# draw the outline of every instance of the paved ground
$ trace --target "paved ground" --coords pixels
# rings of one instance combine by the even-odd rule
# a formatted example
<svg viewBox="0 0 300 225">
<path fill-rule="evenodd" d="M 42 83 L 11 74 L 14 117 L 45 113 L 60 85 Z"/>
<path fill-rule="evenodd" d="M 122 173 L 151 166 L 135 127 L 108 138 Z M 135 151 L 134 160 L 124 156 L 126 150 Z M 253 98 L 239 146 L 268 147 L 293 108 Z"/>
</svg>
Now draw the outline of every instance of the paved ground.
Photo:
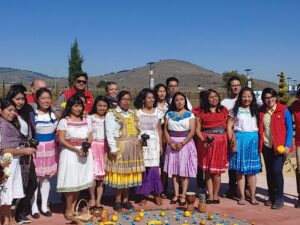
<svg viewBox="0 0 300 225">
<path fill-rule="evenodd" d="M 244 206 L 238 205 L 235 200 L 221 198 L 221 204 L 217 205 L 208 205 L 207 210 L 208 213 L 216 213 L 226 221 L 226 219 L 230 218 L 232 222 L 226 223 L 226 225 L 235 223 L 240 224 L 246 224 L 245 220 L 251 224 L 255 224 L 272 225 L 277 224 L 294 225 L 299 224 L 299 219 L 300 209 L 293 208 L 293 206 L 297 200 L 297 196 L 295 178 L 293 177 L 285 177 L 285 207 L 279 210 L 273 210 L 268 207 L 264 206 L 262 202 L 257 206 L 254 206 L 249 203 Z M 53 215 L 50 219 L 42 216 L 39 220 L 32 220 L 31 224 L 35 225 L 40 224 L 50 225 L 70 224 L 63 217 L 64 206 L 61 202 L 60 204 L 54 204 L 51 208 Z M 164 210 L 169 209 L 175 211 L 177 207 L 169 204 L 169 200 L 163 200 L 163 206 L 157 206 L 151 202 L 149 202 L 142 207 L 139 205 L 135 205 L 136 210 L 138 211 L 142 208 L 146 211 L 151 210 Z M 264 175 L 260 175 L 258 178 L 258 185 L 257 194 L 258 200 L 262 200 L 266 198 L 267 191 L 266 190 L 266 179 Z M 103 203 L 105 208 L 112 216 L 113 212 L 111 207 L 113 203 L 113 197 L 105 195 Z M 224 174 L 222 177 L 222 192 L 226 189 L 227 176 Z M 190 189 L 195 191 L 195 182 L 192 182 Z M 132 224 L 130 220 L 120 223 L 123 224 Z M 144 220 L 135 224 L 146 224 Z M 197 206 L 199 200 L 196 200 L 195 207 Z M 108 194 L 110 194 L 112 190 L 107 190 Z M 212 224 L 214 223 L 207 222 L 207 224 Z M 184 220 L 180 220 L 181 224 Z M 178 224 L 173 222 L 170 224 Z M 122 218 L 122 215 L 118 216 Z"/>
</svg>

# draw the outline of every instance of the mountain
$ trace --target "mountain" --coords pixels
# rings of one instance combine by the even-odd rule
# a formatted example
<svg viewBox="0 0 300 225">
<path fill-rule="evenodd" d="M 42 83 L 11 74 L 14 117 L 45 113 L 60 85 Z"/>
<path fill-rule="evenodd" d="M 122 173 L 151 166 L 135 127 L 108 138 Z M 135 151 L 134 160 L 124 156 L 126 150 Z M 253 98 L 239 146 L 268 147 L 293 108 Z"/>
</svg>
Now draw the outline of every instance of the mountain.
<svg viewBox="0 0 300 225">
<path fill-rule="evenodd" d="M 161 60 L 152 64 L 152 67 L 154 76 L 155 84 L 161 83 L 165 84 L 166 79 L 171 76 L 177 77 L 180 83 L 180 89 L 184 91 L 189 91 L 193 92 L 197 91 L 198 85 L 206 89 L 208 88 L 221 89 L 224 85 L 221 75 L 217 73 L 199 66 L 182 60 L 167 59 L 165 60 Z M 140 90 L 141 89 L 149 86 L 149 72 L 150 66 L 146 64 L 145 66 L 128 70 L 123 70 L 116 73 L 112 73 L 94 77 L 89 77 L 89 83 L 91 88 L 96 87 L 100 80 L 109 81 L 114 81 L 118 83 L 120 89 Z M 276 89 L 277 85 L 271 82 L 260 80 L 254 80 L 255 89 L 259 90 L 265 87 L 272 87 Z"/>
<path fill-rule="evenodd" d="M 223 89 L 224 84 L 222 80 L 222 75 L 186 61 L 170 59 L 156 61 L 151 65 L 153 72 L 155 84 L 161 83 L 165 84 L 166 79 L 171 76 L 177 77 L 180 83 L 180 90 L 185 91 L 196 92 L 198 87 L 206 88 Z M 116 81 L 120 90 L 125 89 L 137 91 L 149 86 L 149 72 L 150 66 L 146 64 L 145 66 L 102 75 L 94 76 L 90 75 L 89 80 L 89 89 L 95 89 L 97 84 L 102 80 L 105 81 Z M 25 70 L 19 70 L 17 69 L 0 67 L 0 81 L 3 80 L 8 83 L 19 82 L 29 85 L 35 77 L 39 77 L 45 79 L 49 87 L 54 87 L 56 81 L 59 88 L 67 88 L 67 77 L 55 78 L 43 74 Z M 274 83 L 262 80 L 258 80 L 254 79 L 254 88 L 257 90 L 261 90 L 266 87 L 272 87 L 277 89 L 277 85 Z"/>
<path fill-rule="evenodd" d="M 7 83 L 17 83 L 21 82 L 25 84 L 31 83 L 32 81 L 33 80 L 38 77 L 46 80 L 55 78 L 48 76 L 44 74 L 26 70 L 21 70 L 12 68 L 4 67 L 0 67 L 0 81 L 4 80 Z"/>
</svg>

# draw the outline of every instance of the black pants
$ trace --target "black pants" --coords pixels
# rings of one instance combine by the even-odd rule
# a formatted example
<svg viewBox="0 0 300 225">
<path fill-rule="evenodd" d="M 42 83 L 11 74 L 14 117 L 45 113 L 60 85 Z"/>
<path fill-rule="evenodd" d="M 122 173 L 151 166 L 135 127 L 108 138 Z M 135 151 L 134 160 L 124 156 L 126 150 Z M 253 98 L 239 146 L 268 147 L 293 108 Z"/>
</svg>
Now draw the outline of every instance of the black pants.
<svg viewBox="0 0 300 225">
<path fill-rule="evenodd" d="M 281 154 L 282 155 L 275 155 L 275 152 L 273 148 L 269 148 L 265 146 L 263 146 L 263 150 L 262 151 L 264 159 L 266 170 L 267 181 L 268 187 L 268 191 L 269 197 L 272 202 L 279 201 L 283 201 L 283 195 L 284 181 L 283 174 L 282 172 L 285 160 L 285 156 Z"/>
<path fill-rule="evenodd" d="M 228 170 L 229 180 L 229 191 L 233 193 L 235 193 L 237 188 L 236 172 L 235 170 Z"/>
<path fill-rule="evenodd" d="M 206 184 L 204 180 L 204 174 L 203 170 L 201 170 L 198 166 L 197 171 L 197 177 L 196 175 L 197 183 L 197 187 L 200 188 L 204 189 L 206 186 Z"/>
<path fill-rule="evenodd" d="M 33 160 L 31 160 L 29 169 L 28 180 L 28 184 L 24 191 L 25 195 L 25 197 L 20 200 L 18 206 L 16 210 L 16 218 L 19 214 L 28 215 L 31 209 L 31 200 L 38 186 L 36 173 L 35 170 L 35 166 Z"/>
</svg>

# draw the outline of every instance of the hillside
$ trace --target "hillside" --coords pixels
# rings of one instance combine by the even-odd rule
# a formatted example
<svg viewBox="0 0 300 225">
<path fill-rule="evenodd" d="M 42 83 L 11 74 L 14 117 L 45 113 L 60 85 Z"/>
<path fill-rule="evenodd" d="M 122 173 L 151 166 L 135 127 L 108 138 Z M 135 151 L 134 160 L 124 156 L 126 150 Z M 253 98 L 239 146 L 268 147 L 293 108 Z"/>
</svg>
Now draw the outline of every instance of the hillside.
<svg viewBox="0 0 300 225">
<path fill-rule="evenodd" d="M 25 70 L 16 69 L 12 68 L 4 67 L 0 67 L 0 81 L 4 80 L 7 83 L 13 83 L 22 82 L 26 84 L 31 83 L 33 79 L 34 79 L 38 77 L 45 79 L 54 79 L 54 78 L 43 74 L 31 71 Z"/>
<path fill-rule="evenodd" d="M 161 83 L 165 84 L 165 80 L 170 76 L 174 76 L 178 78 L 180 82 L 180 90 L 187 91 L 196 92 L 198 85 L 206 89 L 208 88 L 221 89 L 224 85 L 221 75 L 212 71 L 188 62 L 179 60 L 168 59 L 156 62 L 151 66 L 153 67 L 155 84 Z M 149 65 L 144 66 L 103 75 L 94 76 L 90 74 L 89 83 L 89 88 L 95 89 L 100 80 L 108 81 L 114 81 L 118 83 L 120 89 L 125 89 L 138 91 L 145 87 L 148 87 L 149 83 Z M 25 70 L 21 70 L 9 68 L 0 67 L 0 80 L 4 80 L 7 83 L 22 82 L 25 84 L 29 85 L 35 77 L 39 77 L 45 79 L 49 87 L 54 87 L 55 80 L 54 78 L 43 74 Z M 257 91 L 266 87 L 272 87 L 277 88 L 277 84 L 262 80 L 254 80 L 254 87 Z M 60 89 L 67 87 L 67 78 L 57 78 L 56 81 Z"/>
<path fill-rule="evenodd" d="M 162 60 L 155 63 L 152 66 L 154 73 L 155 84 L 160 83 L 165 84 L 166 79 L 171 76 L 174 76 L 178 78 L 180 82 L 180 89 L 184 91 L 197 91 L 198 84 L 199 85 L 204 88 L 213 88 L 218 89 L 222 88 L 224 84 L 222 80 L 222 75 L 219 74 L 212 71 L 191 63 L 184 61 L 167 59 L 169 60 Z M 124 70 L 116 73 L 112 73 L 101 76 L 91 77 L 89 83 L 95 87 L 97 83 L 101 80 L 108 81 L 114 81 L 118 83 L 121 89 L 139 90 L 144 87 L 148 87 L 149 83 L 149 66 L 145 64 L 145 66 L 128 70 Z M 262 89 L 269 86 L 276 88 L 276 84 L 267 81 L 259 80 L 254 80 L 255 89 Z"/>
</svg>

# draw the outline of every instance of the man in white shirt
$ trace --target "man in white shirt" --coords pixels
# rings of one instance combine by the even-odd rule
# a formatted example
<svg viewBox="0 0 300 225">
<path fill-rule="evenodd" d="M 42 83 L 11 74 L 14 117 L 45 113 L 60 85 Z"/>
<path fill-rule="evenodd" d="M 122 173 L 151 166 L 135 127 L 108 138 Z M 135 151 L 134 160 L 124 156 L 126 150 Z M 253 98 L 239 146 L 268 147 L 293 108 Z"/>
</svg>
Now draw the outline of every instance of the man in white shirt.
<svg viewBox="0 0 300 225">
<path fill-rule="evenodd" d="M 229 111 L 234 107 L 236 101 L 241 90 L 241 82 L 240 78 L 236 76 L 232 76 L 228 81 L 227 83 L 228 97 L 224 99 L 221 101 L 221 105 L 225 106 Z M 231 198 L 238 196 L 236 191 L 237 189 L 236 178 L 236 172 L 233 170 L 228 170 L 229 180 L 229 187 L 227 191 L 226 192 L 226 197 Z"/>
<path fill-rule="evenodd" d="M 172 99 L 175 94 L 175 93 L 179 91 L 179 82 L 177 78 L 173 77 L 170 77 L 166 79 L 166 82 L 167 90 L 170 96 L 170 104 L 172 100 Z M 190 111 L 192 111 L 192 106 L 188 98 L 187 99 L 187 106 Z"/>
</svg>

